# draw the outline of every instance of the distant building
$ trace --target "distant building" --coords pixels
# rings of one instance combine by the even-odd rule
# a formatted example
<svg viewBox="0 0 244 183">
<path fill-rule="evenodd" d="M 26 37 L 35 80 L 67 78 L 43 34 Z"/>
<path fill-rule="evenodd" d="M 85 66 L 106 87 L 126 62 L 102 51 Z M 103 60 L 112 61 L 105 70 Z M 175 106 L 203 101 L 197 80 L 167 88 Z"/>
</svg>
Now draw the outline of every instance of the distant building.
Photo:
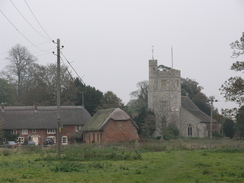
<svg viewBox="0 0 244 183">
<path fill-rule="evenodd" d="M 138 127 L 128 114 L 119 108 L 109 108 L 111 109 L 106 109 L 97 111 L 90 121 L 86 123 L 84 127 L 82 129 L 78 134 L 82 135 L 85 142 L 89 144 L 92 143 L 99 143 L 104 144 L 108 143 L 125 142 L 137 140 L 139 140 L 139 137 L 137 131 Z"/>
<path fill-rule="evenodd" d="M 21 144 L 25 141 L 28 140 L 34 141 L 37 146 L 43 144 L 44 138 L 53 138 L 55 143 L 57 136 L 57 106 L 14 106 L 6 107 L 2 106 L 2 111 L 0 111 L 0 119 L 3 123 L 3 130 L 10 130 L 12 134 L 18 134 L 18 143 Z M 85 124 L 91 117 L 88 111 L 84 107 L 78 106 L 61 106 L 60 110 L 62 130 L 61 133 L 61 144 L 66 145 L 72 142 L 73 135 L 85 125 Z M 8 140 L 7 138 L 2 140 Z"/>
<path fill-rule="evenodd" d="M 179 70 L 178 70 L 161 65 L 157 66 L 157 60 L 149 60 L 149 76 L 148 99 L 148 108 L 154 112 L 156 119 L 156 130 L 154 134 L 155 137 L 162 136 L 162 129 L 172 123 L 176 125 L 180 131 L 180 135 L 184 137 L 207 137 L 209 134 L 209 126 L 211 118 L 203 112 L 187 97 L 181 96 L 181 75 Z M 213 130 L 220 132 L 220 126 L 212 118 L 213 126 Z"/>
</svg>

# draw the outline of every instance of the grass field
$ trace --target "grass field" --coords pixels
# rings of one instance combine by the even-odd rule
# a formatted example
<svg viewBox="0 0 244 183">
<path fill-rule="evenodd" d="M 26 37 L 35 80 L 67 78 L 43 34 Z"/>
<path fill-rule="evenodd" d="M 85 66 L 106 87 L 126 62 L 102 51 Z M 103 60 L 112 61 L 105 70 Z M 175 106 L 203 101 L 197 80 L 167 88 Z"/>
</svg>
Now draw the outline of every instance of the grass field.
<svg viewBox="0 0 244 183">
<path fill-rule="evenodd" d="M 0 149 L 0 182 L 8 182 L 25 183 L 29 182 L 36 183 L 69 183 L 73 182 L 92 183 L 152 183 L 226 183 L 231 182 L 240 183 L 244 183 L 244 150 L 242 142 L 232 142 L 228 141 L 228 144 L 222 141 L 218 141 L 215 145 L 213 150 L 199 148 L 204 146 L 204 141 L 198 142 L 193 140 L 191 141 L 155 141 L 142 144 L 137 147 L 137 151 L 139 155 L 133 150 L 121 146 L 115 146 L 105 147 L 80 145 L 67 146 L 61 150 L 62 158 L 57 158 L 55 150 L 51 148 L 35 147 L 11 149 Z"/>
</svg>

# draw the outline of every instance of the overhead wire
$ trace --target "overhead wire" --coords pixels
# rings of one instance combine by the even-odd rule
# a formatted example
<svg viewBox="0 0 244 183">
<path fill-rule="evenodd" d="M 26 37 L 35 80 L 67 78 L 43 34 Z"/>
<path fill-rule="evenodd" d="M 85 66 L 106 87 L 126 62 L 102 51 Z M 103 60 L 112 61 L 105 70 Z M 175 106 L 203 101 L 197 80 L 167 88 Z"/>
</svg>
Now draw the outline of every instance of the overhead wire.
<svg viewBox="0 0 244 183">
<path fill-rule="evenodd" d="M 46 39 L 48 39 L 48 38 L 44 36 L 35 29 L 31 24 L 24 16 L 19 10 L 13 2 L 14 1 L 10 0 L 12 4 L 16 9 L 22 17 L 30 26 L 30 28 L 31 26 L 33 30 L 42 37 Z"/>
<path fill-rule="evenodd" d="M 67 67 L 67 71 L 73 81 L 73 77 Z M 63 59 L 62 58 L 61 56 L 60 58 L 63 63 L 64 64 L 65 64 Z"/>
<path fill-rule="evenodd" d="M 27 41 L 40 50 L 43 51 L 41 48 L 36 45 L 26 37 L 23 33 L 18 30 L 18 29 L 10 20 L 2 11 L 3 10 L 0 10 L 1 12 L 11 25 L 24 37 Z"/>
<path fill-rule="evenodd" d="M 42 54 L 36 55 L 34 56 L 36 57 L 43 56 L 44 55 L 51 54 L 51 52 L 47 52 Z"/>
<path fill-rule="evenodd" d="M 45 30 L 36 17 L 30 7 L 26 1 L 27 0 L 24 0 L 28 8 L 35 19 L 39 25 L 45 33 L 49 38 L 51 40 L 53 40 Z"/>
<path fill-rule="evenodd" d="M 62 51 L 60 51 L 63 56 L 67 62 L 73 70 L 75 72 L 82 83 L 82 84 L 86 84 L 84 82 L 76 71 L 68 60 L 65 56 Z"/>
</svg>

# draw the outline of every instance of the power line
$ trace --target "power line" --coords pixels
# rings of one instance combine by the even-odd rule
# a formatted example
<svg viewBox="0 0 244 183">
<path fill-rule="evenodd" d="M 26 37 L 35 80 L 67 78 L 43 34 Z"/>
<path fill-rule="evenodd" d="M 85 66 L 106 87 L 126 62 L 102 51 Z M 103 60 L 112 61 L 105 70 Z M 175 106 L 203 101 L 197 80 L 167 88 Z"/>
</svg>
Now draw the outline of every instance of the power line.
<svg viewBox="0 0 244 183">
<path fill-rule="evenodd" d="M 12 1 L 13 0 L 10 0 L 13 5 L 22 17 L 32 28 L 32 29 L 42 37 L 46 39 L 49 39 L 47 38 L 37 31 L 31 24 L 30 22 L 29 24 L 29 22 L 19 10 L 16 6 Z"/>
<path fill-rule="evenodd" d="M 40 43 L 33 45 L 33 44 L 30 46 L 26 46 L 26 48 L 34 47 L 40 45 L 50 43 L 50 41 L 46 42 Z M 8 51 L 4 51 L 6 52 L 0 52 L 0 55 L 6 54 L 10 52 Z M 42 52 L 53 49 L 55 48 L 51 48 L 49 49 L 42 50 Z"/>
<path fill-rule="evenodd" d="M 68 69 L 69 68 L 66 69 L 68 73 L 72 79 L 73 81 L 73 78 L 71 74 Z M 64 64 L 65 64 L 61 56 L 60 58 L 63 63 Z"/>
<path fill-rule="evenodd" d="M 18 30 L 18 29 L 8 18 L 2 11 L 3 10 L 0 10 L 1 12 L 4 16 L 9 22 L 21 35 L 30 43 L 34 46 L 42 51 L 44 51 L 42 49 L 37 46 L 32 42 L 22 33 Z"/>
<path fill-rule="evenodd" d="M 48 52 L 41 54 L 35 56 L 37 57 L 49 54 L 51 54 L 51 52 Z"/>
<path fill-rule="evenodd" d="M 62 51 L 60 51 L 63 56 L 67 62 L 73 70 L 75 72 L 82 83 L 83 85 L 84 83 L 83 81 L 77 72 L 76 71 L 68 60 L 64 55 Z"/>
<path fill-rule="evenodd" d="M 41 52 L 47 52 L 47 51 L 55 49 L 55 47 L 51 48 L 45 49 Z M 34 52 L 34 54 L 38 54 L 42 51 L 36 51 L 38 52 Z"/>
<path fill-rule="evenodd" d="M 26 1 L 27 0 L 24 0 L 28 8 L 37 22 L 42 29 L 49 38 L 51 41 L 52 39 L 44 29 L 34 14 L 30 7 Z"/>
</svg>

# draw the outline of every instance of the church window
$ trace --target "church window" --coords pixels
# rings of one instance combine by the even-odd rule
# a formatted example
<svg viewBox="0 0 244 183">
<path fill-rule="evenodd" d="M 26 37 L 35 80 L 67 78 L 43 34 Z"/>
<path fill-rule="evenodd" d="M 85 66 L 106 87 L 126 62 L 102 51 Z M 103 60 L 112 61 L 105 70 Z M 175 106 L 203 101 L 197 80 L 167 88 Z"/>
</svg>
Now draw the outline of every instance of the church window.
<svg viewBox="0 0 244 183">
<path fill-rule="evenodd" d="M 192 126 L 190 124 L 188 127 L 188 136 L 192 136 Z"/>
</svg>

